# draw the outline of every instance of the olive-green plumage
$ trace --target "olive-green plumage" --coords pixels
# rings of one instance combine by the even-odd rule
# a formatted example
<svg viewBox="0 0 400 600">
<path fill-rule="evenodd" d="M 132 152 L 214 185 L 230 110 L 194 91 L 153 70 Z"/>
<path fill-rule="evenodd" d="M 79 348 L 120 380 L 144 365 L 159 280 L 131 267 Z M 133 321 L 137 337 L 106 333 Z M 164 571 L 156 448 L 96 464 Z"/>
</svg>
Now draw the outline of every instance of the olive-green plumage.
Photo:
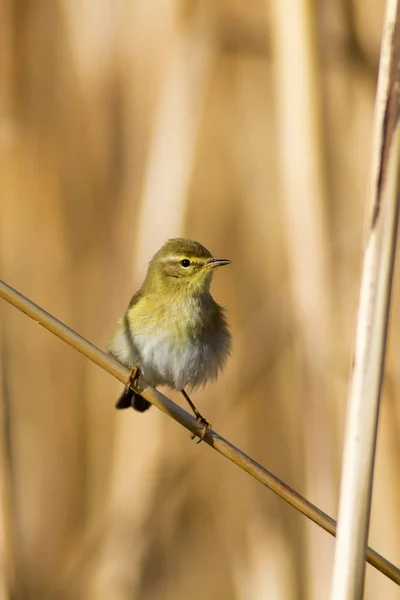
<svg viewBox="0 0 400 600">
<path fill-rule="evenodd" d="M 225 259 L 215 259 L 209 251 L 198 242 L 179 238 L 167 241 L 149 263 L 147 274 L 141 288 L 133 297 L 123 318 L 119 321 L 117 329 L 109 347 L 109 352 L 128 368 L 138 367 L 146 380 L 151 386 L 166 385 L 176 390 L 193 389 L 217 377 L 229 354 L 231 339 L 223 309 L 215 302 L 210 293 L 210 286 L 214 268 L 230 263 Z M 143 412 L 149 405 L 146 400 L 128 390 L 117 404 L 118 409 L 131 406 Z"/>
</svg>

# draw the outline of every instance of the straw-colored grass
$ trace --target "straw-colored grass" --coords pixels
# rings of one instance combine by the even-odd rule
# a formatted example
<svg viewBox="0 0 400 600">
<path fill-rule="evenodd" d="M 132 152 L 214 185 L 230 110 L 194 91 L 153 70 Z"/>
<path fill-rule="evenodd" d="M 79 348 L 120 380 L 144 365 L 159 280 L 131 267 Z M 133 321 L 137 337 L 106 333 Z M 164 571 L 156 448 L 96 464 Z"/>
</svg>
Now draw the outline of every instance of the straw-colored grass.
<svg viewBox="0 0 400 600">
<path fill-rule="evenodd" d="M 219 382 L 196 394 L 196 402 L 219 432 L 331 515 L 336 507 L 346 387 L 354 336 L 360 269 L 361 226 L 371 146 L 371 131 L 383 10 L 381 2 L 308 5 L 302 36 L 312 35 L 312 45 L 299 56 L 290 49 L 295 40 L 277 28 L 279 7 L 267 2 L 191 3 L 175 0 L 117 3 L 109 1 L 32 3 L 4 0 L 0 25 L 0 264 L 2 278 L 103 348 L 160 240 L 179 234 L 193 238 L 233 260 L 232 266 L 213 283 L 215 296 L 227 308 L 234 338 L 233 356 Z M 329 593 L 334 540 L 323 532 L 314 533 L 303 517 L 203 446 L 190 443 L 189 435 L 153 408 L 146 415 L 114 413 L 113 402 L 120 389 L 117 383 L 3 302 L 0 306 L 2 401 L 10 410 L 1 432 L 10 440 L 7 460 L 11 490 L 0 510 L 13 539 L 0 530 L 3 565 L 17 573 L 15 598 L 176 599 L 181 598 L 319 600 Z M 397 477 L 400 378 L 397 292 L 395 288 L 392 335 L 378 447 L 370 545 L 400 565 L 399 487 Z M 288 93 L 279 83 L 284 65 L 276 51 L 293 55 L 293 70 L 313 59 L 301 98 L 293 91 L 296 150 L 291 153 L 292 166 L 283 165 L 282 152 L 290 143 L 282 97 Z M 299 190 L 299 200 L 313 220 L 295 227 L 293 182 L 286 179 L 306 161 L 317 169 Z M 366 598 L 400 599 L 400 589 L 373 569 L 367 569 Z M 301 294 L 311 290 L 312 311 Z M 306 115 L 311 127 L 299 122 Z"/>
</svg>

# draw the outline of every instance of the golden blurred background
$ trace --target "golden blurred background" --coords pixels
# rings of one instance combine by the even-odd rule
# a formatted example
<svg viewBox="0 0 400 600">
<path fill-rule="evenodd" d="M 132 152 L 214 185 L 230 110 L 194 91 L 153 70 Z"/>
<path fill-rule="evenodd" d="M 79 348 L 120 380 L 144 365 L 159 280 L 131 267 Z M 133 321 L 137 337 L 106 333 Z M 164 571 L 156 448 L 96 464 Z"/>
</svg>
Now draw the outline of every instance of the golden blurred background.
<svg viewBox="0 0 400 600">
<path fill-rule="evenodd" d="M 334 518 L 337 511 L 345 405 L 355 326 L 375 91 L 384 2 L 279 0 L 202 0 L 138 0 L 132 3 L 107 0 L 0 0 L 0 263 L 2 279 L 104 349 L 133 292 L 139 288 L 148 261 L 164 240 L 178 235 L 199 240 L 215 254 L 230 258 L 233 265 L 217 274 L 213 286 L 214 296 L 227 310 L 234 337 L 233 355 L 218 382 L 195 395 L 194 401 L 218 431 Z M 322 600 L 329 597 L 335 540 L 205 445 L 192 443 L 188 432 L 154 408 L 146 414 L 113 410 L 121 384 L 3 301 L 0 305 L 0 443 L 0 599 L 190 600 Z M 400 403 L 399 267 L 397 267 L 384 395 L 379 434 L 369 545 L 400 566 Z M 400 589 L 368 565 L 365 599 L 400 600 Z"/>
</svg>

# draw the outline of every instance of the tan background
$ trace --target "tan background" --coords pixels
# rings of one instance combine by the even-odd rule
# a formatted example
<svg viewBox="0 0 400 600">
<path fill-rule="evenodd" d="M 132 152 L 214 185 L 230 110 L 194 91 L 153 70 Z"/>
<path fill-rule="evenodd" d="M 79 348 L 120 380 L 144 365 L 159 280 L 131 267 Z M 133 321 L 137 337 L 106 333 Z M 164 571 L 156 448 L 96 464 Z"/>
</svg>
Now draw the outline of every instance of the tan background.
<svg viewBox="0 0 400 600">
<path fill-rule="evenodd" d="M 0 9 L 0 270 L 3 279 L 98 345 L 104 347 L 132 294 L 139 286 L 149 259 L 166 238 L 181 235 L 199 240 L 215 254 L 232 259 L 232 266 L 217 273 L 213 288 L 216 299 L 228 309 L 234 337 L 233 357 L 219 382 L 196 394 L 195 401 L 217 430 L 331 515 L 336 517 L 345 404 L 356 314 L 365 199 L 368 177 L 374 98 L 384 2 L 231 1 L 147 0 L 65 0 L 43 1 L 1 0 Z M 143 415 L 112 409 L 120 384 L 10 306 L 0 302 L 1 396 L 0 598 L 5 599 L 190 600 L 324 600 L 329 594 L 335 540 L 204 445 L 191 444 L 188 433 L 155 409 Z M 379 433 L 370 544 L 396 564 L 400 565 L 400 459 L 399 272 L 397 268 L 384 396 Z M 400 600 L 400 589 L 368 565 L 365 599 Z"/>
</svg>

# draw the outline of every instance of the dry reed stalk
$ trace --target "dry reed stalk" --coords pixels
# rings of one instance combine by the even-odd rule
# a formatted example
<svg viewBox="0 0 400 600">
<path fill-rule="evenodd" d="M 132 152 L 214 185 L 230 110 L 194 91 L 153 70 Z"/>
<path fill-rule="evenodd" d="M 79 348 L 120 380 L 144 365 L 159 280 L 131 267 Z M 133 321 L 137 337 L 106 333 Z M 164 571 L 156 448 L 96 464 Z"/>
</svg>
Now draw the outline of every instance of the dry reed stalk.
<svg viewBox="0 0 400 600">
<path fill-rule="evenodd" d="M 197 146 L 197 135 L 212 64 L 213 46 L 209 42 L 206 29 L 194 20 L 187 25 L 182 25 L 178 34 L 173 36 L 172 45 L 155 111 L 154 128 L 144 178 L 144 186 L 136 226 L 136 238 L 133 248 L 133 280 L 139 277 L 148 257 L 168 238 L 182 235 L 193 162 Z M 130 590 L 135 590 L 141 576 L 141 563 L 147 542 L 143 526 L 153 505 L 157 472 L 163 459 L 162 441 L 164 432 L 163 422 L 160 413 L 152 414 L 151 418 L 134 422 L 125 418 L 119 420 L 116 439 L 115 457 L 110 489 L 111 505 L 117 508 L 110 513 L 116 515 L 117 526 L 110 519 L 106 536 L 106 549 L 98 568 L 96 588 L 98 598 L 110 594 L 110 588 L 103 585 L 104 564 L 108 564 L 107 579 L 114 568 L 113 586 L 119 586 L 118 580 L 129 580 Z M 128 532 L 135 531 L 135 547 L 126 551 L 125 536 Z M 126 459 L 128 455 L 137 457 L 129 466 L 130 477 L 126 478 Z M 132 502 L 134 496 L 138 501 Z"/>
<path fill-rule="evenodd" d="M 7 361 L 7 354 L 4 322 L 0 316 L 0 473 L 0 600 L 7 600 L 17 594 L 17 589 L 15 545 L 15 528 L 16 522 L 13 502 L 11 437 L 10 426 L 10 400 L 7 387 L 8 382 L 6 377 Z M 11 75 L 12 71 L 12 55 L 10 51 L 11 23 L 11 16 L 12 12 L 10 3 L 5 2 L 2 6 L 2 17 L 0 21 L 0 156 L 0 173 L 1 185 L 0 194 L 4 202 L 7 179 L 6 173 L 9 172 L 9 162 L 5 158 L 7 151 L 12 147 L 13 129 L 13 120 L 9 114 L 12 95 Z M 4 273 L 8 239 L 3 230 L 0 239 L 0 266 Z M 4 213 L 2 209 L 1 217 L 4 221 Z"/>
<path fill-rule="evenodd" d="M 400 10 L 398 0 L 388 0 L 383 34 L 377 92 L 372 162 L 369 186 L 369 196 L 368 225 L 364 255 L 352 378 L 350 387 L 339 510 L 338 533 L 331 596 L 332 600 L 359 600 L 364 596 L 365 556 L 368 535 L 377 431 L 389 316 L 390 301 L 397 232 L 400 196 Z"/>
<path fill-rule="evenodd" d="M 299 347 L 304 393 L 303 423 L 305 455 L 305 474 L 307 482 L 307 494 L 318 499 L 318 503 L 332 508 L 336 497 L 335 480 L 335 465 L 338 415 L 332 389 L 327 379 L 334 338 L 331 273 L 328 247 L 330 240 L 325 211 L 327 200 L 324 166 L 324 146 L 322 142 L 321 87 L 319 80 L 315 6 L 306 0 L 276 0 L 271 4 L 273 17 L 272 28 L 275 51 L 275 77 L 277 93 L 276 105 L 277 109 L 279 162 L 289 267 L 289 277 L 293 307 L 299 331 Z M 321 543 L 319 532 L 312 528 L 308 530 L 309 570 L 310 579 L 308 598 L 320 598 L 323 593 L 323 586 L 330 572 L 330 549 Z"/>
<path fill-rule="evenodd" d="M 254 511 L 252 518 L 247 524 L 247 541 L 249 556 L 248 565 L 239 560 L 233 561 L 234 566 L 233 573 L 236 590 L 236 598 L 246 600 L 265 600 L 267 589 L 269 598 L 280 599 L 296 598 L 298 592 L 294 566 L 288 558 L 290 541 L 285 537 L 281 523 L 268 527 L 268 536 L 265 532 L 265 516 Z"/>
<path fill-rule="evenodd" d="M 13 493 L 11 481 L 12 458 L 11 454 L 9 401 L 5 387 L 4 375 L 3 370 L 6 364 L 5 349 L 4 340 L 0 340 L 2 351 L 2 362 L 0 370 L 0 486 L 0 600 L 7 600 L 17 593 L 17 584 L 15 558 L 15 516 L 13 512 Z"/>
<path fill-rule="evenodd" d="M 198 131 L 203 110 L 205 95 L 208 88 L 215 50 L 207 33 L 207 28 L 195 23 L 184 28 L 173 44 L 154 118 L 154 130 L 151 138 L 149 155 L 144 177 L 144 187 L 140 203 L 140 212 L 137 227 L 137 237 L 135 257 L 135 272 L 147 264 L 148 259 L 162 244 L 166 238 L 182 234 L 186 212 L 189 185 L 198 142 Z"/>
</svg>

